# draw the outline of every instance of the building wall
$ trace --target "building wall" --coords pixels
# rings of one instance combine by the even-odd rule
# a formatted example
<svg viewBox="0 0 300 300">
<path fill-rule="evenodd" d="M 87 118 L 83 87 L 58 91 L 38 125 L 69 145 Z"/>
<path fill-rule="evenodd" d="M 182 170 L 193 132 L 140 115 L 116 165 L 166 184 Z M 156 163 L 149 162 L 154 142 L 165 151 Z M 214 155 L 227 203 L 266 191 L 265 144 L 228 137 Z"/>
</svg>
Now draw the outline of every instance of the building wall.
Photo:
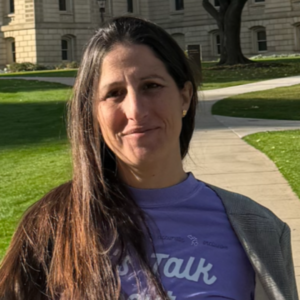
<svg viewBox="0 0 300 300">
<path fill-rule="evenodd" d="M 12 58 L 11 51 L 11 42 L 15 40 L 16 56 L 16 62 L 29 62 L 38 63 L 46 65 L 56 65 L 62 63 L 62 51 L 61 40 L 65 37 L 72 40 L 73 50 L 73 54 L 70 60 L 80 60 L 84 46 L 99 26 L 100 22 L 100 13 L 96 1 L 78 0 L 68 0 L 67 11 L 60 11 L 58 1 L 54 0 L 15 0 L 15 13 L 8 15 L 8 0 L 3 0 L 0 5 L 0 9 L 2 25 L 0 33 L 0 40 L 2 35 L 2 39 L 0 43 L 0 67 L 4 67 L 7 64 L 11 63 Z"/>
<path fill-rule="evenodd" d="M 149 19 L 149 12 L 150 14 L 149 8 L 150 10 L 149 6 L 150 2 L 146 0 L 140 0 L 140 8 L 139 12 L 140 16 L 142 16 L 144 18 Z"/>
<path fill-rule="evenodd" d="M 48 66 L 58 65 L 62 63 L 62 56 L 61 41 L 64 37 L 72 43 L 71 50 L 70 50 L 72 54 L 69 54 L 67 61 L 80 61 L 84 47 L 87 42 L 94 32 L 94 29 L 83 29 L 71 28 L 59 29 L 61 28 L 54 29 L 50 29 L 44 28 L 42 29 L 37 29 L 37 59 L 39 63 Z"/>
<path fill-rule="evenodd" d="M 242 33 L 242 42 L 243 48 L 246 54 L 251 55 L 257 54 L 257 49 L 255 49 L 255 41 L 253 41 L 253 30 L 257 27 L 263 27 L 266 29 L 268 49 L 265 54 L 275 54 L 299 52 L 299 37 L 296 36 L 297 30 L 296 26 L 300 19 L 300 2 L 292 0 L 290 1 L 271 0 L 261 4 L 254 4 L 252 0 L 248 2 L 243 14 Z"/>
<path fill-rule="evenodd" d="M 59 65 L 62 61 L 62 57 L 61 40 L 65 38 L 72 40 L 73 50 L 73 54 L 70 60 L 80 61 L 82 54 L 84 48 L 90 38 L 101 23 L 100 13 L 96 1 L 78 0 L 70 0 L 69 10 L 61 12 L 59 10 L 58 1 L 48 0 L 36 0 L 36 40 L 37 60 L 40 64 L 49 65 Z M 147 17 L 149 12 L 148 0 L 134 0 L 134 13 L 128 13 L 127 8 L 127 2 L 124 0 L 106 0 L 106 7 L 104 15 L 104 21 L 114 16 L 125 15 L 140 16 Z"/>
<path fill-rule="evenodd" d="M 4 41 L 4 35 L 2 31 L 0 31 L 0 67 L 3 66 L 5 66 L 6 56 L 6 49 Z M 3 1 L 0 1 L 0 26 L 2 26 L 4 19 L 4 5 Z"/>
<path fill-rule="evenodd" d="M 84 46 L 101 23 L 100 13 L 96 0 L 68 0 L 67 11 L 59 11 L 59 0 L 15 0 L 15 13 L 9 15 L 8 10 L 9 0 L 1 0 L 0 5 L 0 67 L 10 62 L 11 58 L 10 42 L 15 41 L 17 62 L 29 61 L 49 65 L 56 65 L 62 62 L 62 47 L 61 40 L 66 38 L 72 42 L 72 54 L 70 60 L 80 61 Z M 104 14 L 105 21 L 113 16 L 126 15 L 141 16 L 154 22 L 166 29 L 176 39 L 184 50 L 189 44 L 197 44 L 201 45 L 203 60 L 217 59 L 215 35 L 218 29 L 215 22 L 202 7 L 202 1 L 196 0 L 184 0 L 184 11 L 175 11 L 175 0 L 134 0 L 134 13 L 127 12 L 127 0 L 106 0 L 106 10 Z M 263 3 L 256 3 L 252 0 L 248 0 L 243 11 L 241 37 L 242 49 L 247 56 L 258 55 L 256 35 L 258 30 L 265 28 L 267 39 L 268 50 L 263 54 L 271 54 L 300 52 L 300 0 L 267 0 Z"/>
<path fill-rule="evenodd" d="M 36 51 L 35 26 L 34 0 L 15 0 L 15 9 L 14 13 L 9 13 L 9 0 L 3 0 L 2 3 L 2 24 L 1 28 L 2 38 L 1 42 L 4 48 L 3 53 L 5 53 L 5 57 L 1 56 L 2 58 L 0 64 L 2 66 L 7 64 L 12 63 L 12 55 L 11 42 L 14 41 L 15 43 L 16 55 L 16 62 L 36 62 Z"/>
<path fill-rule="evenodd" d="M 256 29 L 264 27 L 266 31 L 268 50 L 260 53 L 267 54 L 276 54 L 300 52 L 300 38 L 299 29 L 295 25 L 300 24 L 300 1 L 294 0 L 267 0 L 263 3 L 255 3 L 254 0 L 248 0 L 243 11 L 242 17 L 241 40 L 242 48 L 246 56 L 252 56 L 258 54 L 256 36 Z M 216 59 L 215 46 L 213 33 L 217 31 L 217 26 L 215 22 L 205 10 L 202 6 L 202 1 L 194 0 L 185 1 L 183 11 L 175 11 L 174 6 L 175 1 L 171 0 L 153 0 L 149 2 L 149 18 L 156 23 L 164 28 L 172 35 L 184 34 L 186 46 L 189 44 L 200 44 L 203 58 L 207 60 Z"/>
<path fill-rule="evenodd" d="M 38 6 L 37 15 L 39 15 L 36 24 L 37 56 L 37 60 L 40 64 L 47 65 L 59 65 L 62 61 L 62 49 L 61 40 L 66 39 L 71 42 L 69 46 L 71 49 L 68 57 L 68 61 L 80 61 L 84 46 L 97 28 L 99 27 L 100 21 L 100 13 L 96 1 L 78 0 L 69 0 L 67 3 L 67 11 L 60 11 L 58 1 L 48 0 L 43 0 L 43 4 Z"/>
<path fill-rule="evenodd" d="M 4 33 L 4 39 L 7 46 L 6 59 L 5 64 L 9 64 L 12 63 L 11 56 L 9 53 L 10 49 L 9 46 L 9 42 L 12 40 L 16 41 L 15 42 L 16 56 L 16 62 L 31 62 L 35 63 L 37 55 L 36 54 L 36 40 L 35 29 L 24 29 L 20 30 L 16 30 L 6 31 Z"/>
</svg>

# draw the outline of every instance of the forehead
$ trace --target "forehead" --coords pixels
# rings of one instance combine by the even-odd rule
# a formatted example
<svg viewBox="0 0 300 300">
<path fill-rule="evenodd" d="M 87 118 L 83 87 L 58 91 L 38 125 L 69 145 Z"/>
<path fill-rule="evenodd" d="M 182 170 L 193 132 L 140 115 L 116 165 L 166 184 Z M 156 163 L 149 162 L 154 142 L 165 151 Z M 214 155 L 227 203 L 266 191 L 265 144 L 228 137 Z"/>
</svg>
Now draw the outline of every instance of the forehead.
<svg viewBox="0 0 300 300">
<path fill-rule="evenodd" d="M 101 71 L 101 78 L 100 82 L 107 81 L 107 79 L 113 79 L 110 77 L 117 79 L 117 77 L 131 74 L 141 76 L 146 75 L 150 73 L 157 73 L 160 75 L 168 75 L 167 71 L 164 64 L 154 53 L 148 46 L 143 45 L 121 44 L 116 44 L 106 55 L 103 60 Z"/>
</svg>

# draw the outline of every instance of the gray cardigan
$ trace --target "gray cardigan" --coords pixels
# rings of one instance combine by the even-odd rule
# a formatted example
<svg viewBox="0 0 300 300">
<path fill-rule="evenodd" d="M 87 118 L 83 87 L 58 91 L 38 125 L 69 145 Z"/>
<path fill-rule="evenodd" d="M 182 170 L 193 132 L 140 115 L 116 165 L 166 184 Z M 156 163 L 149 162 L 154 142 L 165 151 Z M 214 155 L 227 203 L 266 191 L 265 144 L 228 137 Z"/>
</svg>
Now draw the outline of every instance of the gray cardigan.
<svg viewBox="0 0 300 300">
<path fill-rule="evenodd" d="M 291 248 L 290 230 L 287 224 L 283 222 L 271 212 L 271 211 L 250 199 L 242 195 L 227 191 L 211 185 L 207 184 L 221 198 L 231 224 L 244 249 L 247 254 L 256 274 L 256 281 L 255 300 L 299 300 L 297 290 Z"/>
</svg>

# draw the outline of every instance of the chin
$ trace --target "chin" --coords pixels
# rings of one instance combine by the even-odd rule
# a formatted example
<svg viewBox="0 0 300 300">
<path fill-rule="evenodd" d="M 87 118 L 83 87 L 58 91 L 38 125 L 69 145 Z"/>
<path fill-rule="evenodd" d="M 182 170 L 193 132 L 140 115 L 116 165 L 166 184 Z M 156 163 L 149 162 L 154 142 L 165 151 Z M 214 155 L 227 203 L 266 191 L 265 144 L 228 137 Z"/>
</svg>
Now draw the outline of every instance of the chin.
<svg viewBox="0 0 300 300">
<path fill-rule="evenodd" d="M 131 155 L 126 156 L 124 160 L 123 158 L 122 161 L 129 165 L 137 167 L 141 167 L 147 165 L 152 164 L 156 162 L 163 161 L 164 159 L 162 156 L 160 151 L 157 151 L 160 149 L 155 149 L 151 148 L 153 149 L 141 149 L 137 151 L 134 152 L 136 153 L 131 153 Z"/>
</svg>

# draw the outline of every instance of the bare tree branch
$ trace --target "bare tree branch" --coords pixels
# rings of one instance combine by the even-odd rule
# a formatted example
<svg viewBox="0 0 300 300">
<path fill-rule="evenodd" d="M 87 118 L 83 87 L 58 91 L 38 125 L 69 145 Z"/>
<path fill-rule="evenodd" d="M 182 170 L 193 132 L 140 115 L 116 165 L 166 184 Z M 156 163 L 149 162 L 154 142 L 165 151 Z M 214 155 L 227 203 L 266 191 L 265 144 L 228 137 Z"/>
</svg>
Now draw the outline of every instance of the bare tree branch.
<svg viewBox="0 0 300 300">
<path fill-rule="evenodd" d="M 231 3 L 231 0 L 219 0 L 220 6 L 219 14 L 220 13 L 222 15 L 224 15 Z"/>
<path fill-rule="evenodd" d="M 219 18 L 219 13 L 217 9 L 208 1 L 210 0 L 203 0 L 202 5 L 207 12 L 218 22 Z"/>
</svg>

